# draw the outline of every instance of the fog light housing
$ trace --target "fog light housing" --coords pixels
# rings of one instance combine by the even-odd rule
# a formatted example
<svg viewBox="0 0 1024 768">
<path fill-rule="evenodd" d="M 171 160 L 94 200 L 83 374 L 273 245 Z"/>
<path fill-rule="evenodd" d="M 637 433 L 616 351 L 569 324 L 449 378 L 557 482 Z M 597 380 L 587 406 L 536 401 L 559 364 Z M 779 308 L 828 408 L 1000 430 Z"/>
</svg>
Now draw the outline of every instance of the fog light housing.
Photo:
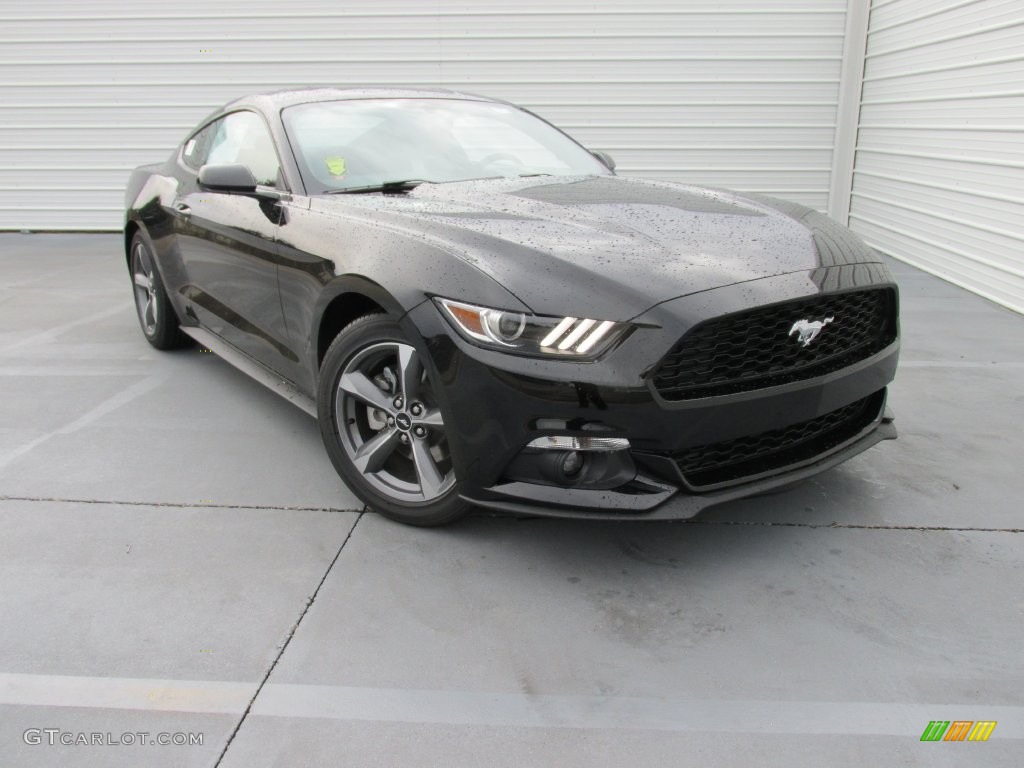
<svg viewBox="0 0 1024 768">
<path fill-rule="evenodd" d="M 510 462 L 504 474 L 505 479 L 568 488 L 591 489 L 609 489 L 618 487 L 634 479 L 636 472 L 628 438 L 561 435 L 546 435 L 533 440 Z"/>
<path fill-rule="evenodd" d="M 583 468 L 585 461 L 582 452 L 578 451 L 567 451 L 562 454 L 560 460 L 559 465 L 561 473 L 568 478 L 572 478 L 579 474 Z"/>
</svg>

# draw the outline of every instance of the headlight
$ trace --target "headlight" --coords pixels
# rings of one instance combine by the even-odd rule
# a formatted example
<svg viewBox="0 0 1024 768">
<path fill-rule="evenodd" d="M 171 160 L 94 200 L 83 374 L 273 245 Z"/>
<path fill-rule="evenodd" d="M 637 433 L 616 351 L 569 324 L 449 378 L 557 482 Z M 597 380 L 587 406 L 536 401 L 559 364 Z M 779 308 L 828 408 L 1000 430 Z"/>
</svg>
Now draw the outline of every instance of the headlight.
<svg viewBox="0 0 1024 768">
<path fill-rule="evenodd" d="M 627 324 L 585 318 L 540 316 L 473 305 L 441 298 L 434 298 L 443 313 L 464 337 L 486 347 L 512 353 L 583 358 L 595 357 L 620 338 L 628 328 Z"/>
</svg>

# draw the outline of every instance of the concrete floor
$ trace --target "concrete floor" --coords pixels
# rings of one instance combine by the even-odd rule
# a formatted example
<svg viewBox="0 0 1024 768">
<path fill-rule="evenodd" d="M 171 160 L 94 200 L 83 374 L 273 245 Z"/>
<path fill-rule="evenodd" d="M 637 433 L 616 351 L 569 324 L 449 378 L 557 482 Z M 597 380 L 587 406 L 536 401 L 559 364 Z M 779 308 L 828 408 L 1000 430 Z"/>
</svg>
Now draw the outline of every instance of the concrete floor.
<svg viewBox="0 0 1024 768">
<path fill-rule="evenodd" d="M 314 420 L 214 357 L 194 349 L 165 355 L 151 350 L 138 331 L 116 235 L 7 235 L 0 242 L 0 766 L 373 766 L 1020 765 L 1024 754 L 1024 466 L 1024 318 L 906 266 L 893 264 L 903 291 L 904 360 L 890 400 L 901 436 L 786 494 L 734 503 L 689 524 L 615 524 L 478 517 L 440 531 L 415 530 L 363 512 L 328 464 Z M 930 720 L 994 720 L 999 723 L 986 743 L 921 743 L 919 738 Z M 161 733 L 202 734 L 202 745 L 149 745 Z M 60 745 L 96 733 L 105 741 L 142 740 L 142 744 Z M 26 744 L 26 729 L 38 729 L 40 744 Z"/>
</svg>

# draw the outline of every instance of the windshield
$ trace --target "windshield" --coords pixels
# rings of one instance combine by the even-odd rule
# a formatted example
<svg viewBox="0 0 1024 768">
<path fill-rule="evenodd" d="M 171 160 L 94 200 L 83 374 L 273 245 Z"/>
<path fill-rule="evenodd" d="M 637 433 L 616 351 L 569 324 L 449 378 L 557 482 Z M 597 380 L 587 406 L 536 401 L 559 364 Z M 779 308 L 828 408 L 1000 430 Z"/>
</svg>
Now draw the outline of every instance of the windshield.
<svg viewBox="0 0 1024 768">
<path fill-rule="evenodd" d="M 440 182 L 539 174 L 562 175 L 609 175 L 608 169 L 585 149 L 547 123 L 515 107 L 495 103 L 450 99 L 375 99 L 309 103 L 286 108 L 281 115 L 308 191 L 313 194 L 412 179 Z"/>
</svg>

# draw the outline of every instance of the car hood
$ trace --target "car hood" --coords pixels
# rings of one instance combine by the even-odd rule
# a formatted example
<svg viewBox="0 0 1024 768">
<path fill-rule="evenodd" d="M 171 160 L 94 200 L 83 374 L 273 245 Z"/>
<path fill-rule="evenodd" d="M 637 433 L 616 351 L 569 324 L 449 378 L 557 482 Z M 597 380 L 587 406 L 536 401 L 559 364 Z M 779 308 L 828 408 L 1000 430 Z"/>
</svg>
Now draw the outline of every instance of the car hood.
<svg viewBox="0 0 1024 768">
<path fill-rule="evenodd" d="M 878 261 L 877 256 L 846 229 L 807 207 L 762 197 L 677 184 L 606 176 L 500 179 L 422 185 L 406 195 L 340 195 L 316 198 L 312 204 L 324 213 L 371 218 L 375 224 L 400 229 L 463 258 L 498 282 L 536 313 L 627 320 L 660 303 L 697 292 L 771 276 L 836 264 Z"/>
</svg>

